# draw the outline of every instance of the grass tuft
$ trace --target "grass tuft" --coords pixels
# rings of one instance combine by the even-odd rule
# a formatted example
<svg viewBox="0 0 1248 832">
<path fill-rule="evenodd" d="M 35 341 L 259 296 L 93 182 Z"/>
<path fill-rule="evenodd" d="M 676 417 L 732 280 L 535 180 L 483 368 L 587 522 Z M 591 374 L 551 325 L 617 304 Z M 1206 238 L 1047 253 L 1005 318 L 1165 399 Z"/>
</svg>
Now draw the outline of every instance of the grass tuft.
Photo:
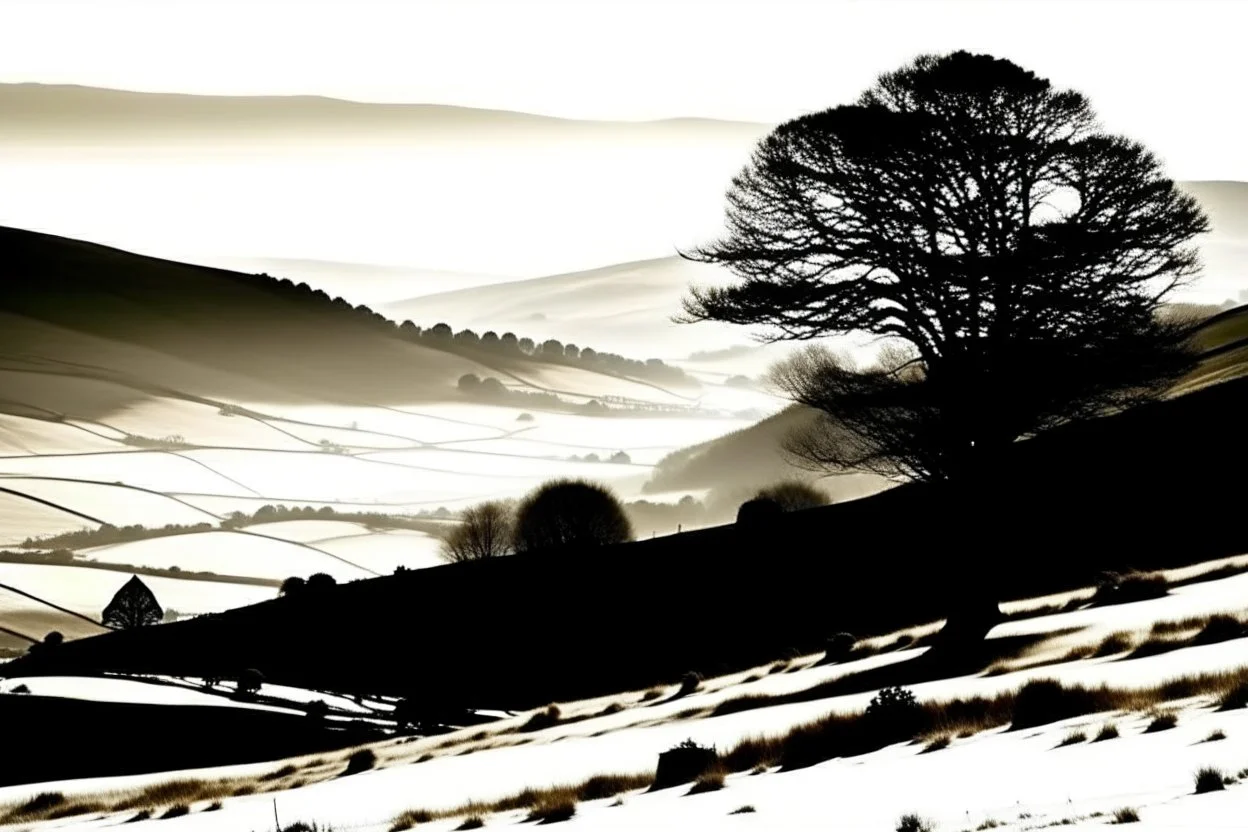
<svg viewBox="0 0 1248 832">
<path fill-rule="evenodd" d="M 483 828 L 485 825 L 483 818 L 479 816 L 473 816 L 464 820 L 459 826 L 455 828 L 458 832 L 462 830 L 471 830 Z"/>
<path fill-rule="evenodd" d="M 1100 742 L 1119 738 L 1120 734 L 1116 724 L 1111 722 L 1104 725 L 1093 739 L 1092 742 Z"/>
<path fill-rule="evenodd" d="M 1133 823 L 1141 821 L 1137 810 L 1129 807 L 1123 807 L 1114 812 L 1112 823 L 1117 824 Z"/>
<path fill-rule="evenodd" d="M 1177 715 L 1173 713 L 1163 713 L 1155 716 L 1143 733 L 1154 733 L 1175 728 L 1177 724 Z"/>
<path fill-rule="evenodd" d="M 725 784 L 725 777 L 723 772 L 719 771 L 715 771 L 705 773 L 699 776 L 687 794 L 691 796 L 704 793 L 722 790 Z"/>
<path fill-rule="evenodd" d="M 576 814 L 576 802 L 569 798 L 559 798 L 533 807 L 530 811 L 527 820 L 536 822 L 540 824 L 547 824 L 561 822 L 569 820 Z"/>
<path fill-rule="evenodd" d="M 934 828 L 931 822 L 916 814 L 911 813 L 902 816 L 898 821 L 896 828 L 896 832 L 933 832 Z"/>
<path fill-rule="evenodd" d="M 1205 738 L 1204 742 L 1211 742 L 1225 740 L 1227 735 L 1220 729 L 1215 729 Z"/>
<path fill-rule="evenodd" d="M 1087 735 L 1082 731 L 1072 731 L 1065 736 L 1057 747 L 1065 747 L 1082 743 L 1087 740 Z"/>
<path fill-rule="evenodd" d="M 746 804 L 738 808 L 729 813 L 730 815 L 751 814 L 757 811 L 753 805 Z"/>
<path fill-rule="evenodd" d="M 1211 792 L 1224 790 L 1225 786 L 1225 779 L 1223 774 L 1219 769 L 1212 767 L 1206 767 L 1199 770 L 1195 777 L 1195 794 L 1202 794 Z"/>
<path fill-rule="evenodd" d="M 350 755 L 347 761 L 347 766 L 343 773 L 346 776 L 364 772 L 372 769 L 376 766 L 377 760 L 376 754 L 370 749 L 360 749 Z"/>
</svg>

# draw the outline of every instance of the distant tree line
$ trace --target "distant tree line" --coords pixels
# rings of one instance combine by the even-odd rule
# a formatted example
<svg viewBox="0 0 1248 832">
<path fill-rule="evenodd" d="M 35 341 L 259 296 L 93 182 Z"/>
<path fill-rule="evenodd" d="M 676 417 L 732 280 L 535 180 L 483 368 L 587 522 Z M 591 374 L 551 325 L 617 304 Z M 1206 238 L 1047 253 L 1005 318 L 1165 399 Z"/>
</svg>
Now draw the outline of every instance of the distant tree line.
<svg viewBox="0 0 1248 832">
<path fill-rule="evenodd" d="M 569 402 L 550 392 L 542 391 L 516 390 L 508 387 L 495 377 L 482 378 L 473 373 L 468 373 L 458 379 L 457 386 L 460 392 L 473 399 L 494 404 L 506 404 L 517 407 L 530 407 L 534 409 L 579 413 L 586 415 L 607 415 L 611 410 L 595 398 L 583 403 Z M 532 421 L 531 413 L 528 419 L 522 421 Z"/>
<path fill-rule="evenodd" d="M 781 481 L 731 501 L 722 496 L 708 505 L 688 494 L 674 504 L 641 500 L 625 504 L 607 486 L 583 480 L 558 479 L 543 484 L 518 501 L 487 501 L 462 511 L 460 522 L 444 530 L 441 555 L 450 562 L 477 560 L 535 551 L 547 551 L 573 547 L 589 548 L 634 540 L 635 529 L 679 531 L 684 527 L 697 528 L 744 511 L 748 517 L 763 518 L 829 504 L 829 496 L 813 484 L 798 480 Z"/>
<path fill-rule="evenodd" d="M 211 531 L 215 527 L 210 523 L 204 522 L 190 525 L 168 524 L 162 527 L 146 527 L 140 524 L 134 524 L 120 527 L 105 523 L 94 529 L 82 529 L 46 537 L 28 537 L 20 544 L 22 548 L 33 549 L 77 549 L 124 543 L 153 538 Z"/>
<path fill-rule="evenodd" d="M 444 507 L 433 510 L 424 509 L 415 514 L 407 515 L 359 511 L 340 511 L 330 506 L 288 506 L 277 504 L 265 504 L 252 513 L 233 512 L 220 522 L 221 528 L 229 530 L 262 523 L 313 519 L 357 523 L 371 530 L 380 529 L 403 529 L 438 534 L 443 527 L 439 520 L 453 519 L 454 514 Z"/>
<path fill-rule="evenodd" d="M 19 545 L 25 549 L 46 549 L 73 550 L 164 537 L 221 530 L 233 530 L 260 523 L 294 520 L 315 519 L 358 523 L 370 529 L 404 529 L 436 533 L 443 527 L 435 521 L 451 519 L 454 515 L 444 507 L 431 511 L 427 509 L 413 515 L 400 515 L 377 512 L 340 512 L 331 507 L 291 506 L 265 504 L 250 514 L 236 511 L 229 514 L 216 526 L 208 522 L 193 524 L 167 524 L 162 527 L 147 527 L 137 524 L 118 527 L 107 523 L 93 529 L 86 528 L 45 537 L 28 537 Z"/>
<path fill-rule="evenodd" d="M 276 586 L 279 582 L 268 578 L 224 574 L 200 570 L 195 571 L 187 570 L 175 565 L 167 567 L 156 567 L 78 559 L 70 549 L 60 548 L 49 551 L 22 551 L 0 550 L 0 562 L 71 566 L 144 575 L 174 578 L 184 580 L 196 580 L 266 586 Z"/>
<path fill-rule="evenodd" d="M 408 340 L 443 349 L 456 349 L 479 350 L 500 355 L 521 356 L 552 363 L 584 368 L 599 372 L 643 379 L 660 383 L 683 386 L 700 386 L 699 382 L 681 369 L 654 358 L 643 360 L 629 359 L 617 354 L 550 339 L 541 342 L 506 331 L 501 335 L 491 330 L 479 335 L 469 328 L 455 332 L 447 323 L 439 323 L 425 330 L 408 319 L 398 326 L 400 335 Z"/>
<path fill-rule="evenodd" d="M 468 328 L 455 332 L 447 323 L 438 323 L 425 329 L 410 320 L 397 323 L 364 304 L 353 305 L 341 297 L 332 297 L 322 290 L 312 288 L 306 283 L 260 273 L 252 276 L 260 285 L 290 301 L 352 315 L 360 323 L 382 333 L 393 335 L 412 343 L 452 352 L 486 352 L 527 358 L 589 369 L 594 371 L 643 379 L 657 383 L 695 387 L 700 386 L 699 382 L 679 368 L 671 366 L 656 358 L 638 360 L 550 339 L 541 342 L 509 332 L 488 331 L 480 335 Z"/>
</svg>

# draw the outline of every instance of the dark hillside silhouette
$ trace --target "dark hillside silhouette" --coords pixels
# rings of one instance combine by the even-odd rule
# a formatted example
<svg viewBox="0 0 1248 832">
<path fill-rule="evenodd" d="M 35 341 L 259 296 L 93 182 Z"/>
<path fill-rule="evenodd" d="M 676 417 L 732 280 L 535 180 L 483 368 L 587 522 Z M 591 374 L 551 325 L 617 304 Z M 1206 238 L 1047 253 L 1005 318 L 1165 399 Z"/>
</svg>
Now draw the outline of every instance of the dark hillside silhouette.
<svg viewBox="0 0 1248 832">
<path fill-rule="evenodd" d="M 232 707 L 138 704 L 89 701 L 32 695 L 0 697 L 0 718 L 9 726 L 46 726 L 58 736 L 72 739 L 73 747 L 94 753 L 68 753 L 62 742 L 25 742 L 0 759 L 0 786 L 58 780 L 167 771 L 266 761 L 332 750 L 380 738 L 380 733 L 360 726 L 345 727 L 296 715 Z"/>
<path fill-rule="evenodd" d="M 1194 237 L 1211 229 L 1195 198 L 1182 192 L 1143 145 L 1102 131 L 1087 99 L 1002 59 L 959 52 L 924 56 L 882 77 L 853 103 L 784 122 L 763 140 L 728 192 L 726 236 L 688 256 L 727 267 L 739 280 L 734 286 L 692 289 L 683 320 L 753 325 L 767 341 L 797 341 L 866 333 L 885 344 L 878 365 L 864 368 L 821 347 L 810 347 L 777 366 L 772 380 L 794 400 L 824 414 L 787 444 L 791 454 L 818 470 L 864 470 L 888 477 L 947 482 L 964 492 L 947 520 L 964 528 L 959 557 L 983 558 L 1001 542 L 975 531 L 996 508 L 991 501 L 1014 442 L 1067 424 L 1153 400 L 1195 366 L 1188 321 L 1160 314 L 1172 291 L 1199 271 Z M 981 636 L 995 614 L 985 601 L 979 613 L 964 605 L 949 629 Z"/>
<path fill-rule="evenodd" d="M 1248 451 L 1240 441 L 1248 381 L 1239 379 L 1119 415 L 1064 427 L 1014 447 L 987 528 L 996 542 L 994 550 L 964 557 L 955 571 L 946 559 L 963 545 L 964 531 L 951 519 L 955 496 L 941 483 L 906 485 L 872 497 L 781 515 L 771 530 L 721 527 L 586 551 L 490 558 L 344 584 L 210 616 L 64 643 L 51 655 L 18 659 L 5 667 L 8 675 L 111 670 L 230 677 L 254 667 L 269 681 L 318 689 L 439 698 L 458 707 L 523 708 L 677 681 L 690 671 L 709 673 L 761 664 L 794 649 L 822 652 L 829 636 L 843 630 L 862 637 L 941 618 L 963 583 L 988 577 L 999 589 L 997 599 L 1025 597 L 1094 584 L 1100 572 L 1177 566 L 1248 551 L 1248 531 L 1240 521 L 1242 493 L 1225 485 L 1225 472 L 1248 466 Z M 393 638 L 437 632 L 437 638 L 418 638 L 396 659 Z M 465 599 L 491 615 L 464 615 Z M 1182 444 L 1182 454 L 1166 450 L 1167 443 Z"/>
</svg>

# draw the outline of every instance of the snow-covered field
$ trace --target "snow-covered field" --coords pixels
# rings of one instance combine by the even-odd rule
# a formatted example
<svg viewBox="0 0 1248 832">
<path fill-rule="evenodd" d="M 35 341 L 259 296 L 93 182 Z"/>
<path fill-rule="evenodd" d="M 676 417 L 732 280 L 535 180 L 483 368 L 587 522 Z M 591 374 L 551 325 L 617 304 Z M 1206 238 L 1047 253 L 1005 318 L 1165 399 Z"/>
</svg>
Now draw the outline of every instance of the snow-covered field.
<svg viewBox="0 0 1248 832">
<path fill-rule="evenodd" d="M 552 477 L 578 477 L 608 482 L 626 499 L 637 499 L 654 463 L 670 452 L 750 425 L 749 412 L 773 411 L 779 403 L 769 394 L 708 384 L 697 401 L 652 385 L 540 362 L 505 380 L 512 389 L 558 390 L 571 402 L 606 396 L 703 408 L 697 416 L 623 412 L 601 417 L 471 401 L 448 390 L 441 401 L 391 405 L 264 400 L 262 390 L 245 400 L 217 401 L 171 387 L 155 391 L 125 377 L 90 378 L 93 371 L 14 358 L 14 369 L 0 368 L 6 392 L 0 401 L 0 548 L 16 550 L 25 542 L 102 526 L 204 526 L 195 533 L 120 542 L 47 544 L 72 548 L 80 561 L 274 580 L 325 572 L 342 582 L 439 564 L 437 526 L 430 515 L 440 508 L 452 512 L 486 499 L 518 497 Z M 40 600 L 97 618 L 127 574 L 68 565 L 2 564 L 3 580 Z M 272 587 L 143 577 L 162 604 L 184 614 L 211 612 L 273 596 Z M 338 512 L 427 517 L 420 529 L 379 527 L 352 520 L 302 520 L 222 528 L 231 513 L 251 514 L 266 505 L 330 508 Z M 92 626 L 20 594 L 4 593 L 0 625 L 37 640 L 53 628 L 72 638 L 94 632 Z M 0 639 L 9 649 L 22 647 L 21 635 L 5 634 Z M 628 461 L 606 461 L 622 451 Z M 160 384 L 179 382 L 175 373 Z"/>
<path fill-rule="evenodd" d="M 1248 709 L 1220 711 L 1208 695 L 1163 704 L 1179 718 L 1174 729 L 1146 733 L 1154 715 L 1142 712 L 1088 714 L 1020 731 L 1001 726 L 953 739 L 947 748 L 928 752 L 922 743 L 904 743 L 791 771 L 729 774 L 723 790 L 690 796 L 688 786 L 581 803 L 565 828 L 594 830 L 791 829 L 893 830 L 901 815 L 914 811 L 940 830 L 980 829 L 1102 828 L 1121 807 L 1138 811 L 1141 830 L 1231 828 L 1248 803 L 1248 784 L 1233 782 L 1216 794 L 1193 794 L 1194 772 L 1213 765 L 1232 778 L 1248 765 Z M 709 716 L 716 704 L 745 695 L 781 696 L 883 666 L 902 667 L 926 648 L 895 650 L 840 664 L 820 664 L 817 656 L 794 660 L 784 673 L 765 667 L 705 681 L 698 692 L 673 699 L 674 685 L 650 701 L 637 690 L 583 702 L 560 703 L 563 721 L 542 731 L 515 733 L 528 713 L 450 735 L 375 744 L 379 768 L 348 777 L 338 776 L 348 749 L 316 768 L 306 758 L 288 761 L 308 774 L 308 784 L 295 789 L 284 779 L 262 794 L 226 797 L 219 812 L 196 805 L 188 816 L 133 824 L 180 832 L 271 828 L 275 802 L 283 825 L 302 821 L 341 830 L 388 830 L 398 815 L 410 809 L 440 810 L 586 779 L 594 775 L 653 770 L 658 753 L 688 738 L 724 750 L 751 736 L 775 736 L 828 714 L 860 712 L 876 691 L 761 706 L 721 716 Z M 1144 639 L 1154 623 L 1244 609 L 1248 574 L 1177 586 L 1161 599 L 1010 620 L 990 633 L 990 640 L 1037 632 L 1054 636 L 1027 659 L 1048 656 L 1057 663 L 1015 672 L 958 676 L 908 686 L 922 702 L 1012 692 L 1029 679 L 1050 678 L 1066 683 L 1140 689 L 1188 674 L 1248 668 L 1248 638 L 1129 660 L 1120 655 L 1064 661 L 1054 655 L 1125 629 Z M 28 681 L 32 693 L 104 700 L 193 704 L 218 698 L 183 686 L 133 680 L 48 678 Z M 173 778 L 254 779 L 288 762 L 1 788 L 0 804 L 19 804 L 38 792 L 59 791 L 70 797 L 152 786 Z M 132 812 L 39 822 L 30 828 L 114 826 Z M 1075 730 L 1091 737 L 1111 722 L 1120 732 L 1116 739 L 1059 746 Z M 262 693 L 294 704 L 323 695 L 266 685 Z M 525 820 L 525 811 L 486 816 L 487 826 L 511 826 Z M 386 707 L 335 699 L 333 707 L 365 713 Z M 419 829 L 453 830 L 463 821 L 462 817 L 421 824 Z M 732 814 L 748 804 L 754 813 Z M 603 714 L 613 702 L 624 708 Z"/>
</svg>

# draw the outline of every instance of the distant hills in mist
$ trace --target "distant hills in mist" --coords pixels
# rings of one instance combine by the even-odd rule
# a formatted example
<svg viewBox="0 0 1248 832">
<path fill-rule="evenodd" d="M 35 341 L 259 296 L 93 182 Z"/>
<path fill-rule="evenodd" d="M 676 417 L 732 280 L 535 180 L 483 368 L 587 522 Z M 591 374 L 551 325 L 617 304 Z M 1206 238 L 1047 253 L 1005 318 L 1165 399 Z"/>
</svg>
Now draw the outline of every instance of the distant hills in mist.
<svg viewBox="0 0 1248 832">
<path fill-rule="evenodd" d="M 80 147 L 87 142 L 150 144 L 265 141 L 309 143 L 355 141 L 382 144 L 416 141 L 444 141 L 482 143 L 546 140 L 561 137 L 585 139 L 626 136 L 632 140 L 649 136 L 692 141 L 713 134 L 752 138 L 768 130 L 764 124 L 696 118 L 680 118 L 646 121 L 603 121 L 571 119 L 518 112 L 433 104 L 359 102 L 319 96 L 222 96 L 140 92 L 70 85 L 0 84 L 0 112 L 5 113 L 6 127 L 0 143 L 30 142 L 43 146 L 65 143 Z"/>
</svg>

